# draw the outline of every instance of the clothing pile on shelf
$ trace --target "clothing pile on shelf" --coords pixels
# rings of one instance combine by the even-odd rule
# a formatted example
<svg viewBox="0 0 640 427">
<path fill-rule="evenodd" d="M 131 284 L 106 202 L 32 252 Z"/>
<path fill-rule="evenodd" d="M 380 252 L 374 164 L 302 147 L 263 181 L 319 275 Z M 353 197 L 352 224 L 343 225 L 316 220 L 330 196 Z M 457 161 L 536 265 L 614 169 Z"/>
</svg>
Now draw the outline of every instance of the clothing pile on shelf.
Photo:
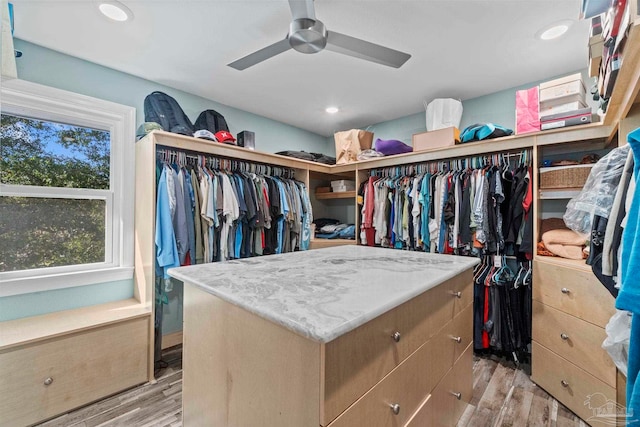
<svg viewBox="0 0 640 427">
<path fill-rule="evenodd" d="M 587 241 L 587 237 L 569 229 L 565 224 L 563 218 L 548 218 L 541 221 L 541 227 L 540 231 L 541 239 L 537 246 L 537 254 L 543 256 L 553 256 L 577 260 L 587 258 L 588 251 L 584 248 Z"/>
<path fill-rule="evenodd" d="M 532 217 L 531 207 L 533 198 L 530 166 L 520 165 L 512 169 L 507 162 L 496 162 L 497 166 L 491 165 L 475 168 L 464 167 L 399 176 L 395 170 L 390 170 L 391 176 L 372 176 L 360 189 L 364 202 L 361 213 L 362 217 L 360 235 L 363 244 L 451 254 L 469 255 L 490 254 L 524 255 L 530 260 L 533 252 Z"/>
<path fill-rule="evenodd" d="M 355 239 L 355 224 L 345 224 L 336 219 L 328 218 L 321 218 L 313 221 L 316 227 L 315 237 L 322 239 Z"/>
<path fill-rule="evenodd" d="M 531 283 L 532 279 L 531 261 L 518 262 L 512 259 L 498 256 L 483 256 L 481 263 L 474 269 L 474 347 L 475 351 L 490 350 L 495 352 L 511 354 L 516 362 L 526 357 L 528 345 L 531 341 L 531 327 L 532 305 Z M 510 264 L 517 268 L 512 269 Z"/>
<path fill-rule="evenodd" d="M 260 255 L 281 253 L 308 249 L 312 217 L 312 210 L 305 184 L 294 180 L 242 171 L 229 172 L 194 162 L 181 165 L 159 161 L 157 167 L 156 251 L 159 273 L 166 277 L 167 268 Z"/>
</svg>

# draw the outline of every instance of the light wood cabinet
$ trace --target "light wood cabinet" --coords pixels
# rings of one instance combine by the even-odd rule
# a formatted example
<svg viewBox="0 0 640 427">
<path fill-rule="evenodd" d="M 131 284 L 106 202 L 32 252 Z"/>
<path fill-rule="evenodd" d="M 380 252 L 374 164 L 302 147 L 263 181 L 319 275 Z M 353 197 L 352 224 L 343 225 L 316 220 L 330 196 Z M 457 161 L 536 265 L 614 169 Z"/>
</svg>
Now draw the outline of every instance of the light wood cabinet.
<svg viewBox="0 0 640 427">
<path fill-rule="evenodd" d="M 230 426 L 278 425 L 282 427 L 331 426 L 404 426 L 420 411 L 427 411 L 425 403 L 447 374 L 446 392 L 447 406 L 431 406 L 429 417 L 444 414 L 449 426 L 453 426 L 461 414 L 462 402 L 470 401 L 472 384 L 472 349 L 469 344 L 472 331 L 471 303 L 454 316 L 456 301 L 470 301 L 463 293 L 471 291 L 472 270 L 467 271 L 427 291 L 373 319 L 352 331 L 324 344 L 304 338 L 291 331 L 222 300 L 186 282 L 185 289 L 183 413 L 185 427 L 205 425 Z"/>
<path fill-rule="evenodd" d="M 23 426 L 32 424 L 147 381 L 147 356 L 149 317 L 147 316 L 113 324 L 0 351 L 0 423 L 4 426 Z"/>
</svg>

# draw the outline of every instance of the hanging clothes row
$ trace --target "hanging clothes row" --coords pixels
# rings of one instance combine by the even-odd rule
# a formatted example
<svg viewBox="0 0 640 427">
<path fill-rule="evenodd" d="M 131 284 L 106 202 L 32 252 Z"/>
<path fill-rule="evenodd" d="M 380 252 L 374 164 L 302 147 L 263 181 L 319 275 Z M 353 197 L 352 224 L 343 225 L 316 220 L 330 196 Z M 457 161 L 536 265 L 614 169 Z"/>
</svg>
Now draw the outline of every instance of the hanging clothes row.
<svg viewBox="0 0 640 427">
<path fill-rule="evenodd" d="M 292 179 L 294 173 L 291 169 L 207 156 L 162 148 L 157 150 L 157 174 L 156 249 L 159 274 L 167 278 L 166 271 L 172 267 L 308 249 L 311 229 L 312 211 L 306 187 L 303 183 Z"/>
<path fill-rule="evenodd" d="M 532 190 L 531 152 L 526 150 L 518 153 L 505 153 L 372 170 L 369 179 L 359 188 L 363 201 L 360 236 L 362 244 L 441 253 L 466 255 L 495 254 L 520 255 L 531 260 L 533 251 L 532 218 L 531 210 L 533 197 Z"/>
<path fill-rule="evenodd" d="M 486 255 L 481 258 L 481 263 L 474 269 L 474 329 L 473 338 L 475 351 L 487 350 L 510 354 L 517 363 L 525 357 L 528 351 L 528 345 L 531 341 L 532 295 L 531 289 L 532 277 L 531 261 L 517 261 L 511 257 Z"/>
</svg>

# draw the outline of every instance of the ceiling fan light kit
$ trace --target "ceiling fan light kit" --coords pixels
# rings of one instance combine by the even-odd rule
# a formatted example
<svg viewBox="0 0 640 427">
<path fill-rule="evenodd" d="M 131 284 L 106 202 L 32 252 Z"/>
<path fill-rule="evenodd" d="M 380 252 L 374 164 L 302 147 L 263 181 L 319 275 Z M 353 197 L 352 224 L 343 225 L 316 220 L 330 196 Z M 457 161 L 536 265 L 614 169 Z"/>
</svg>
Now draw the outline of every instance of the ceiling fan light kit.
<svg viewBox="0 0 640 427">
<path fill-rule="evenodd" d="M 266 60 L 290 49 L 307 54 L 317 53 L 325 49 L 338 53 L 397 68 L 401 67 L 412 55 L 405 53 L 340 33 L 328 31 L 323 23 L 315 18 L 313 0 L 288 0 L 293 18 L 289 26 L 289 31 L 285 39 L 266 47 L 228 64 L 232 69 L 243 70 Z"/>
</svg>

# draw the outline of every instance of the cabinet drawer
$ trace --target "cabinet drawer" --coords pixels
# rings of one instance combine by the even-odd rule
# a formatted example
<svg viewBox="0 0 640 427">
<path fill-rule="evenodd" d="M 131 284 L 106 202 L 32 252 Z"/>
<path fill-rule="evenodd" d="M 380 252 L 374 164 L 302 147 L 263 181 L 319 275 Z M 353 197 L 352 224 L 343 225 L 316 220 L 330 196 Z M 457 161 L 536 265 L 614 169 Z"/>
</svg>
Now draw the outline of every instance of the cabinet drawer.
<svg viewBox="0 0 640 427">
<path fill-rule="evenodd" d="M 592 272 L 571 267 L 553 264 L 538 260 L 534 260 L 533 299 L 604 328 L 615 311 L 614 298 L 598 280 Z"/>
<path fill-rule="evenodd" d="M 533 301 L 533 339 L 550 350 L 600 379 L 612 387 L 616 387 L 616 368 L 608 354 L 601 346 L 606 336 L 605 330 L 588 322 L 584 321 L 538 302 Z"/>
<path fill-rule="evenodd" d="M 450 332 L 454 308 L 454 300 L 459 299 L 452 293 L 460 278 L 454 278 L 424 293 L 327 344 L 324 347 L 324 399 L 323 426 L 334 419 L 410 355 L 442 329 L 447 324 Z M 450 366 L 453 360 L 453 350 L 451 338 L 447 337 L 447 351 L 452 351 L 444 363 Z M 400 339 L 396 342 L 393 337 L 395 332 L 400 333 Z"/>
<path fill-rule="evenodd" d="M 430 341 L 419 349 L 370 390 L 359 400 L 330 424 L 330 427 L 345 427 L 362 426 L 373 427 L 402 426 L 416 410 L 422 401 L 428 396 L 430 391 L 435 385 L 437 379 L 433 378 L 424 368 L 435 362 L 430 357 Z M 392 405 L 398 405 L 399 411 L 396 415 L 392 409 Z"/>
<path fill-rule="evenodd" d="M 454 343 L 454 363 L 460 357 L 472 341 L 473 337 L 473 305 L 468 305 L 463 311 L 454 317 L 452 331 L 452 339 Z"/>
<path fill-rule="evenodd" d="M 470 344 L 456 363 L 443 378 L 433 391 L 427 405 L 415 416 L 407 427 L 438 426 L 455 426 L 458 420 L 466 408 L 472 397 L 473 391 L 472 365 L 473 363 L 473 348 Z"/>
<path fill-rule="evenodd" d="M 473 270 L 468 270 L 468 271 L 460 275 L 460 280 L 457 280 L 454 284 L 453 290 L 455 298 L 454 301 L 454 316 L 458 314 L 473 303 L 474 294 L 473 279 Z"/>
<path fill-rule="evenodd" d="M 555 398 L 584 420 L 595 425 L 600 425 L 599 422 L 592 423 L 594 415 L 601 406 L 611 404 L 615 409 L 616 397 L 616 390 L 611 387 L 533 340 L 532 347 L 532 374 L 531 379 L 539 385 Z"/>
<path fill-rule="evenodd" d="M 3 426 L 24 426 L 40 421 L 146 381 L 147 377 L 148 318 L 144 317 L 49 340 L 10 350 L 0 354 L 0 410 Z M 48 386 L 44 383 L 49 377 L 52 381 Z"/>
</svg>

